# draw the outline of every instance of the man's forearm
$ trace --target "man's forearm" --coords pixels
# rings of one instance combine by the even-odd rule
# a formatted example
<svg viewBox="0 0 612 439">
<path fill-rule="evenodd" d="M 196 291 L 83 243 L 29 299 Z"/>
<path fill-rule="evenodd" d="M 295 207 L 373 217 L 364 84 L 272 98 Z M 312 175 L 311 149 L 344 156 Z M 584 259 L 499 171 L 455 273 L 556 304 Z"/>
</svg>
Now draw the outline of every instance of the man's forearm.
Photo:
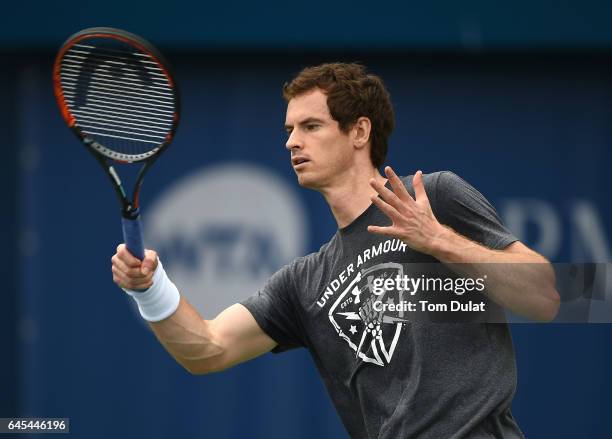
<svg viewBox="0 0 612 439">
<path fill-rule="evenodd" d="M 550 264 L 545 258 L 530 250 L 518 252 L 513 252 L 493 250 L 466 238 L 447 227 L 443 227 L 443 231 L 435 239 L 430 254 L 443 263 L 452 264 L 452 268 L 464 275 L 475 277 L 487 276 L 486 291 L 489 297 L 497 303 L 515 313 L 531 319 L 548 321 L 553 319 L 558 311 L 559 303 L 559 296 L 555 288 L 555 274 Z"/>
<path fill-rule="evenodd" d="M 150 326 L 160 342 L 175 359 L 179 363 L 190 372 L 196 374 L 211 372 L 216 370 L 216 361 L 222 353 L 222 348 L 214 341 L 209 322 L 203 319 L 198 313 L 185 299 L 181 297 L 177 310 L 168 318 L 158 322 L 151 322 Z"/>
</svg>

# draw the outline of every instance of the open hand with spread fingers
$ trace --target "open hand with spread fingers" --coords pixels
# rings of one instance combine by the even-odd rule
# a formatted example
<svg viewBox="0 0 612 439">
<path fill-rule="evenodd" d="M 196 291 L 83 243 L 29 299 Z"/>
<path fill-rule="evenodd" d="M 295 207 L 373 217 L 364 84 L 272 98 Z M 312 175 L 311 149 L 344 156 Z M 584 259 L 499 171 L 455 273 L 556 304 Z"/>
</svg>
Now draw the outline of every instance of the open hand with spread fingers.
<svg viewBox="0 0 612 439">
<path fill-rule="evenodd" d="M 413 185 L 415 192 L 415 199 L 410 195 L 403 183 L 390 166 L 385 167 L 385 173 L 391 185 L 392 191 L 372 178 L 369 183 L 378 193 L 380 197 L 374 195 L 371 199 L 374 204 L 391 219 L 392 225 L 384 227 L 371 225 L 367 227 L 369 232 L 401 239 L 407 245 L 413 249 L 422 253 L 431 254 L 435 247 L 436 241 L 446 230 L 437 220 L 433 212 L 423 184 L 422 171 L 417 171 L 413 179 Z"/>
</svg>

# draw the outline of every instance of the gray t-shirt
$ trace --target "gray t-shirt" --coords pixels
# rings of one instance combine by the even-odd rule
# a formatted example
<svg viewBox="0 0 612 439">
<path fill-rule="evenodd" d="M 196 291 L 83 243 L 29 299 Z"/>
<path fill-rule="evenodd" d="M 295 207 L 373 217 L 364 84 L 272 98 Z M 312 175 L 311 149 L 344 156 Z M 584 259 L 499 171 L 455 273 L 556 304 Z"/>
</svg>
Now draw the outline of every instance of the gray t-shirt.
<svg viewBox="0 0 612 439">
<path fill-rule="evenodd" d="M 401 271 L 406 264 L 439 262 L 431 256 L 412 250 L 399 240 L 367 232 L 367 225 L 389 225 L 390 221 L 374 204 L 346 227 L 341 229 L 317 252 L 297 259 L 274 274 L 260 292 L 242 302 L 265 332 L 278 343 L 274 353 L 302 346 L 309 349 L 339 415 L 352 438 L 523 438 L 522 434 L 509 409 L 516 387 L 516 367 L 511 336 L 506 323 L 446 323 L 408 322 L 389 317 L 373 327 L 364 312 L 372 298 L 372 290 L 367 283 L 373 273 Z M 436 218 L 462 235 L 493 249 L 502 249 L 517 240 L 502 224 L 495 210 L 479 192 L 453 173 L 446 171 L 423 175 L 425 188 Z M 402 180 L 413 196 L 411 176 Z"/>
</svg>

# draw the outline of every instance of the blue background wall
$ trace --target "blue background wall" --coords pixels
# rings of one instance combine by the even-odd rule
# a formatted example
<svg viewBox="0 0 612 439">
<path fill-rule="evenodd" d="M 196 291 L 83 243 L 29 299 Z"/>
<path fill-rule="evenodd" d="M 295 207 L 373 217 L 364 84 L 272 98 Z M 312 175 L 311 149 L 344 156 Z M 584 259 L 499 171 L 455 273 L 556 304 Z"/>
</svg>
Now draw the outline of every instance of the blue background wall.
<svg viewBox="0 0 612 439">
<path fill-rule="evenodd" d="M 607 201 L 612 183 L 607 169 L 612 158 L 612 65 L 608 59 L 609 34 L 600 24 L 608 12 L 593 1 L 579 7 L 524 6 L 523 26 L 498 26 L 501 11 L 474 6 L 475 22 L 492 33 L 457 32 L 464 13 L 448 3 L 442 10 L 447 20 L 433 13 L 413 29 L 382 25 L 393 16 L 387 10 L 372 29 L 345 31 L 328 17 L 317 36 L 301 31 L 315 12 L 290 9 L 244 6 L 231 16 L 218 5 L 208 10 L 170 10 L 188 24 L 167 30 L 133 12 L 118 14 L 110 6 L 99 21 L 91 22 L 97 5 L 86 5 L 79 19 L 60 19 L 51 27 L 48 17 L 58 9 L 30 17 L 37 26 L 29 32 L 14 24 L 3 27 L 1 36 L 4 45 L 0 111 L 4 123 L 2 177 L 3 275 L 6 279 L 3 310 L 0 415 L 70 417 L 73 437 L 269 437 L 342 437 L 346 436 L 306 351 L 267 355 L 222 373 L 204 377 L 191 377 L 167 355 L 136 315 L 128 299 L 112 284 L 109 260 L 120 237 L 116 200 L 100 170 L 64 126 L 55 105 L 49 78 L 55 45 L 83 25 L 115 23 L 163 44 L 182 87 L 184 116 L 175 143 L 148 177 L 143 194 L 144 215 L 175 182 L 202 169 L 233 163 L 257 164 L 290 190 L 307 211 L 307 251 L 314 251 L 334 233 L 335 223 L 321 197 L 297 187 L 284 146 L 284 105 L 279 87 L 304 65 L 332 60 L 360 60 L 385 79 L 395 102 L 397 122 L 388 160 L 400 173 L 452 169 L 482 191 L 505 216 L 516 205 L 528 212 L 534 201 L 548 208 L 562 232 L 546 255 L 554 261 L 609 260 L 612 249 L 612 209 Z M 520 383 L 512 411 L 528 437 L 612 437 L 611 325 L 524 325 L 513 325 Z M 524 242 L 537 248 L 541 243 L 543 218 L 534 217 L 522 229 Z M 588 206 L 597 225 L 586 232 L 577 219 L 578 206 Z M 207 22 L 216 20 L 228 26 L 194 26 L 196 12 Z M 13 23 L 23 22 L 25 11 L 15 8 Z M 259 33 L 237 25 L 256 22 Z M 338 50 L 350 36 L 352 49 Z M 17 37 L 27 34 L 28 39 L 18 44 Z"/>
<path fill-rule="evenodd" d="M 362 0 L 313 1 L 306 4 L 281 2 L 276 0 L 253 2 L 238 0 L 211 2 L 174 1 L 171 6 L 136 0 L 128 2 L 117 0 L 98 1 L 84 0 L 80 2 L 15 2 L 5 6 L 0 22 L 0 43 L 7 47 L 38 47 L 55 48 L 71 33 L 86 27 L 105 25 L 128 28 L 163 45 L 190 48 L 254 49 L 269 48 L 307 49 L 356 48 L 435 50 L 444 49 L 530 49 L 607 48 L 612 42 L 612 30 L 609 25 L 611 5 L 606 0 L 556 1 L 551 0 L 500 2 L 481 0 L 460 1 L 444 0 L 425 2 L 381 0 L 375 4 Z"/>
</svg>

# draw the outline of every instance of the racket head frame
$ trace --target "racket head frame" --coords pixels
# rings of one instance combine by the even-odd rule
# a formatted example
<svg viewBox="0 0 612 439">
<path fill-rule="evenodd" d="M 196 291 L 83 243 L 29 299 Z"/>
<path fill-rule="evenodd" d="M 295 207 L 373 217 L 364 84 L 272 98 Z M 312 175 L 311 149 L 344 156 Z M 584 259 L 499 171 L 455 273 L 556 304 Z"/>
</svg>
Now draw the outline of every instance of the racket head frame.
<svg viewBox="0 0 612 439">
<path fill-rule="evenodd" d="M 113 185 L 116 194 L 121 204 L 123 218 L 136 219 L 139 214 L 139 196 L 144 177 L 153 164 L 171 143 L 176 133 L 180 117 L 180 94 L 170 65 L 160 52 L 151 44 L 139 36 L 123 30 L 109 27 L 92 27 L 80 31 L 70 36 L 62 45 L 55 59 L 53 70 L 53 84 L 55 96 L 63 118 L 70 129 L 82 142 L 105 170 Z M 127 159 L 119 154 L 114 153 L 86 133 L 78 126 L 77 119 L 71 112 L 65 98 L 61 80 L 61 70 L 63 57 L 73 45 L 92 39 L 99 39 L 101 38 L 112 39 L 136 48 L 139 52 L 147 54 L 150 60 L 154 61 L 165 76 L 171 89 L 174 108 L 174 112 L 171 126 L 161 144 L 149 152 L 135 156 L 131 156 Z M 135 182 L 131 201 L 127 196 L 120 179 L 113 166 L 113 162 L 122 164 L 129 163 L 144 162 L 138 174 Z"/>
</svg>

